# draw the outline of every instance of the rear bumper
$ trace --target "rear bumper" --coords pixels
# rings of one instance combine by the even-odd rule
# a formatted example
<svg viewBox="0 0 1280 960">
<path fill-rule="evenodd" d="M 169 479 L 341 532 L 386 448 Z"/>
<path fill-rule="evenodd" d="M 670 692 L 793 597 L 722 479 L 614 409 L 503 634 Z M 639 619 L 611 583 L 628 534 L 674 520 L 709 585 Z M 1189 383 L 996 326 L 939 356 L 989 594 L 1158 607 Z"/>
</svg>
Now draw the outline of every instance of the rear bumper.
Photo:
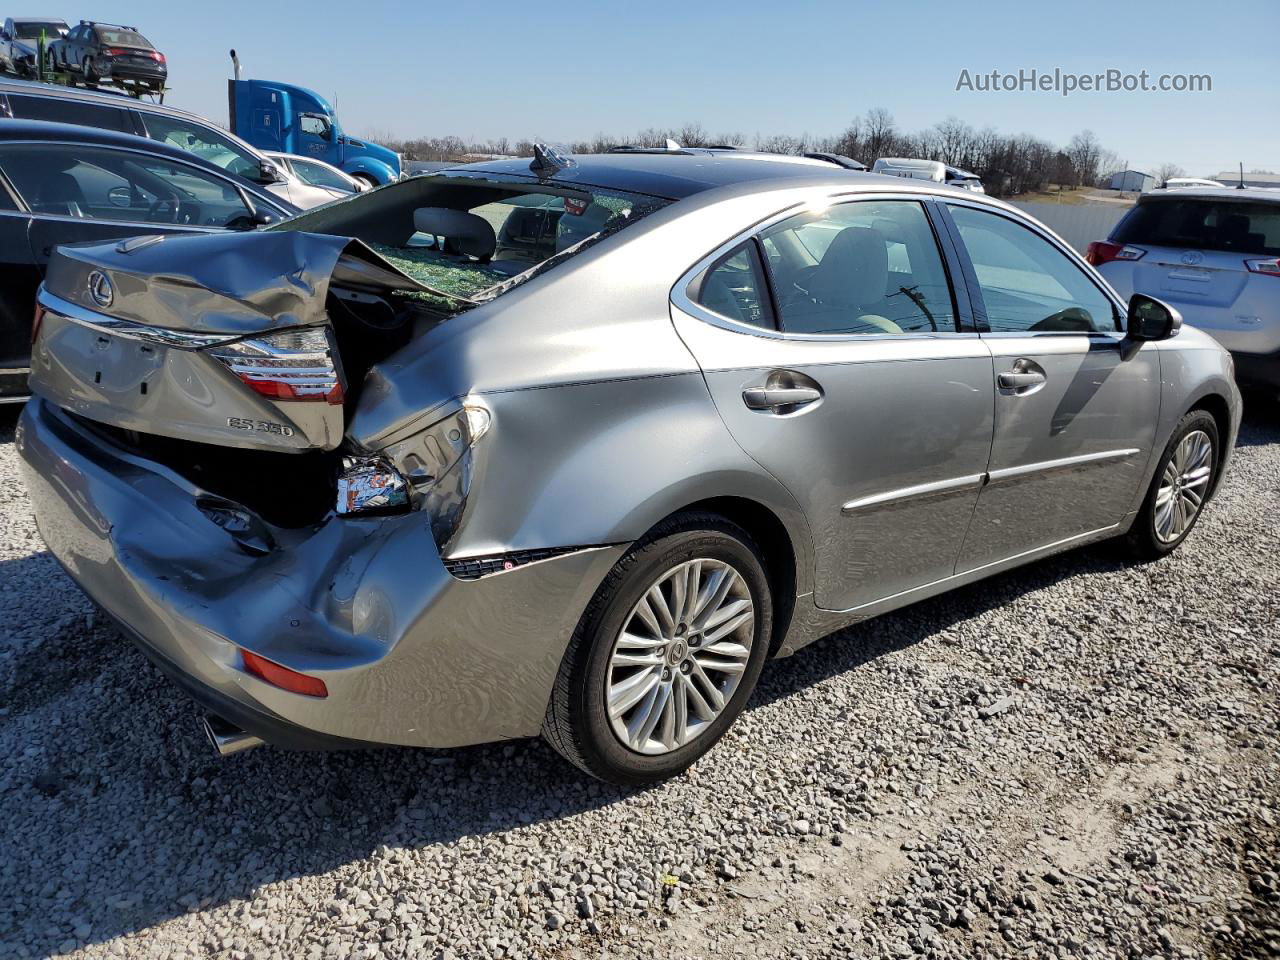
<svg viewBox="0 0 1280 960">
<path fill-rule="evenodd" d="M 29 394 L 28 380 L 30 371 L 28 367 L 8 367 L 0 366 L 0 404 L 22 402 L 26 400 Z"/>
<path fill-rule="evenodd" d="M 280 546 L 263 557 L 246 554 L 195 505 L 199 490 L 162 466 L 135 458 L 37 397 L 24 410 L 15 439 L 40 532 L 55 557 L 88 595 L 118 621 L 145 652 L 207 708 L 272 743 L 300 748 L 380 744 L 447 747 L 537 734 L 566 643 L 593 591 L 624 549 L 620 546 L 587 549 L 467 582 L 453 578 L 442 564 L 424 517 L 419 514 L 357 520 L 333 517 L 307 531 L 276 531 Z M 316 699 L 280 690 L 243 671 L 241 648 L 325 681 L 329 696 Z"/>
<path fill-rule="evenodd" d="M 135 80 L 145 82 L 164 83 L 167 79 L 167 68 L 150 68 L 144 65 L 132 64 L 119 64 L 108 61 L 103 61 L 98 65 L 101 75 L 120 80 Z"/>
</svg>

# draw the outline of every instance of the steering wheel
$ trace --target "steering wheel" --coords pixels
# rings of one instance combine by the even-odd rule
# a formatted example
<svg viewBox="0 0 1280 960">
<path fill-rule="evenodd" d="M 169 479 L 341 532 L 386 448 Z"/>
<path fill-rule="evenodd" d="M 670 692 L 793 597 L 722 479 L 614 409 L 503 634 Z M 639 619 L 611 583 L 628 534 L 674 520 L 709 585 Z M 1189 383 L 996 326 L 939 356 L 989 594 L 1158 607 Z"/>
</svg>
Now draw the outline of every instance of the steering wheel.
<svg viewBox="0 0 1280 960">
<path fill-rule="evenodd" d="M 147 217 L 148 221 L 164 223 L 178 223 L 180 204 L 176 194 L 171 194 L 167 196 L 159 196 L 149 205 Z"/>
</svg>

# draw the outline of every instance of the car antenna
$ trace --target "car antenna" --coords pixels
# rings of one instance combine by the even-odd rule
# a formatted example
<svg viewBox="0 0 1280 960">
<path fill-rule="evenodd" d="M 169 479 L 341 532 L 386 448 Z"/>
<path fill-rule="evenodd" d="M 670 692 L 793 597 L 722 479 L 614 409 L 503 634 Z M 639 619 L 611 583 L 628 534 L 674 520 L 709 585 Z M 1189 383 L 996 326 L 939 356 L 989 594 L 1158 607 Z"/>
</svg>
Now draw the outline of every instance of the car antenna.
<svg viewBox="0 0 1280 960">
<path fill-rule="evenodd" d="M 1237 189 L 1245 189 L 1245 185 L 1243 177 L 1243 164 L 1241 161 L 1239 164 L 1239 180 L 1238 184 Z"/>
<path fill-rule="evenodd" d="M 533 147 L 534 158 L 530 165 L 531 170 L 543 176 L 551 176 L 563 169 L 576 166 L 577 162 L 570 157 L 564 155 L 543 143 L 535 143 Z"/>
<path fill-rule="evenodd" d="M 681 151 L 683 148 L 678 142 L 671 138 L 667 138 L 665 142 L 665 149 L 669 151 Z"/>
</svg>

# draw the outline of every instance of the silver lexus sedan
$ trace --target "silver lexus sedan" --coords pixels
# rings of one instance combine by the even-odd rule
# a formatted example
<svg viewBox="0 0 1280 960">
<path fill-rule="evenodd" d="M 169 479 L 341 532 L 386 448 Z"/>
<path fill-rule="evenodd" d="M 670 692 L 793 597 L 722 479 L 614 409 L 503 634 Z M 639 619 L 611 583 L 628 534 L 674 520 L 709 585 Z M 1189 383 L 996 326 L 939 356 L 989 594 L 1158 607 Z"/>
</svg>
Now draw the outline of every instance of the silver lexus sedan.
<svg viewBox="0 0 1280 960">
<path fill-rule="evenodd" d="M 16 439 L 42 536 L 67 571 L 206 712 L 211 739 L 224 754 L 265 742 L 299 749 L 383 744 L 442 747 L 539 735 L 587 773 L 634 785 L 678 774 L 716 743 L 743 708 L 765 663 L 846 625 L 1075 546 L 1120 537 L 1136 558 L 1157 558 L 1181 544 L 1220 482 L 1238 430 L 1240 403 L 1228 354 L 1159 301 L 1138 294 L 1127 305 L 1055 235 L 1002 202 L 932 183 L 850 172 L 820 161 L 675 150 L 570 158 L 540 148 L 534 159 L 469 166 L 386 186 L 251 234 L 150 238 L 64 248 L 51 261 L 37 310 L 31 390 Z"/>
</svg>

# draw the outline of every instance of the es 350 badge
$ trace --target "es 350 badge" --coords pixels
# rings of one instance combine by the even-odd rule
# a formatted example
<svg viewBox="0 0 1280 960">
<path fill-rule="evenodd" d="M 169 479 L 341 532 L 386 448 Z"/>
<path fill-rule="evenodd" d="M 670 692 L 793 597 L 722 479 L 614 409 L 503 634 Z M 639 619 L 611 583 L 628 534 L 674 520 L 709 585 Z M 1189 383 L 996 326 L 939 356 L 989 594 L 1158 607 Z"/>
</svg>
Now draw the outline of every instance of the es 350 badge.
<svg viewBox="0 0 1280 960">
<path fill-rule="evenodd" d="M 284 437 L 292 437 L 295 433 L 294 429 L 286 425 L 277 423 L 246 418 L 227 417 L 227 426 L 238 430 L 266 433 Z"/>
</svg>

